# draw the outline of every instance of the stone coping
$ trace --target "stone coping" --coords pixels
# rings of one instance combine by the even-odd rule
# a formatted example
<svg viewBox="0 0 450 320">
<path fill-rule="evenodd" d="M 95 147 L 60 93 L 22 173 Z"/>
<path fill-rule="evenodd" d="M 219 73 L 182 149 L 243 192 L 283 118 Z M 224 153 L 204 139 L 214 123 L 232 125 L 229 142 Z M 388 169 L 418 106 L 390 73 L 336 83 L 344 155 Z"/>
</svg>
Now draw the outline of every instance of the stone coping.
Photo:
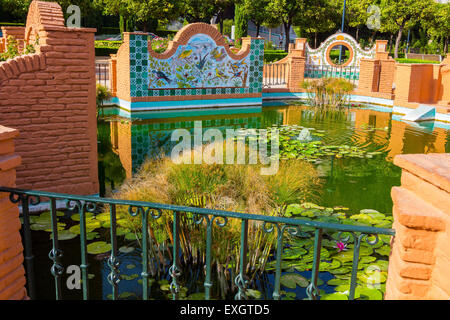
<svg viewBox="0 0 450 320">
<path fill-rule="evenodd" d="M 433 153 L 429 154 L 409 154 L 397 155 L 394 159 L 394 164 L 405 170 L 410 172 L 434 185 L 439 188 L 444 190 L 450 194 L 450 153 L 439 154 Z"/>
</svg>

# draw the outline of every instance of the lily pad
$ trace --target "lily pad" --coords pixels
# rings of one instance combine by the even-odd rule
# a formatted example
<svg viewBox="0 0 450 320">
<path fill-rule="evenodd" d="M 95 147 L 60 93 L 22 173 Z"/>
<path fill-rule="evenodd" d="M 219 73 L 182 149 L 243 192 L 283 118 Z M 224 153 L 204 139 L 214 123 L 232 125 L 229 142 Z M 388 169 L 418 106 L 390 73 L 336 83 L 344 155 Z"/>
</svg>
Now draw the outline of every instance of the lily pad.
<svg viewBox="0 0 450 320">
<path fill-rule="evenodd" d="M 288 288 L 294 289 L 298 286 L 306 288 L 309 284 L 309 282 L 307 279 L 300 275 L 296 273 L 289 273 L 283 275 L 280 280 L 281 285 L 282 285 Z"/>
<path fill-rule="evenodd" d="M 129 253 L 135 250 L 135 249 L 136 248 L 132 247 L 123 246 L 119 248 L 119 251 L 123 253 Z"/>
<path fill-rule="evenodd" d="M 79 223 L 80 219 L 80 214 L 79 213 L 71 215 L 71 219 L 74 221 L 78 221 Z M 90 218 L 94 216 L 94 214 L 90 212 L 87 212 L 84 214 L 86 218 Z"/>
<path fill-rule="evenodd" d="M 87 252 L 90 254 L 99 254 L 106 253 L 110 251 L 111 251 L 111 244 L 107 243 L 104 241 L 96 241 L 98 242 L 94 242 L 87 245 Z"/>
<path fill-rule="evenodd" d="M 78 236 L 78 235 L 71 232 L 69 231 L 71 230 L 60 230 L 62 231 L 58 231 L 58 240 L 69 240 L 74 238 Z M 50 237 L 50 239 L 53 239 L 53 234 L 51 234 Z"/>
<path fill-rule="evenodd" d="M 334 292 L 336 293 L 326 294 L 320 297 L 321 300 L 348 300 L 348 296 L 344 294 L 339 292 Z"/>
</svg>

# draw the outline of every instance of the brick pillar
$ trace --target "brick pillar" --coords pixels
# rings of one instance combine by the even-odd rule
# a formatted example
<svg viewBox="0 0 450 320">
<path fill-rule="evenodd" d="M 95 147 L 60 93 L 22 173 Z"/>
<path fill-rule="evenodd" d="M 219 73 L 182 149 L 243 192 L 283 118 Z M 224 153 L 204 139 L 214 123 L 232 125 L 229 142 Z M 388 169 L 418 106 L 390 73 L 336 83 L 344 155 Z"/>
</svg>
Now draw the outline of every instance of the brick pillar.
<svg viewBox="0 0 450 320">
<path fill-rule="evenodd" d="M 287 60 L 289 68 L 287 85 L 289 90 L 294 91 L 300 91 L 301 87 L 301 83 L 303 82 L 305 69 L 306 59 L 304 56 L 304 50 L 292 49 L 289 55 Z"/>
<path fill-rule="evenodd" d="M 358 87 L 358 91 L 362 94 L 369 94 L 373 92 L 378 92 L 379 82 L 378 84 L 379 74 L 380 63 L 378 60 L 370 59 L 361 59 L 360 64 L 360 71 Z"/>
<path fill-rule="evenodd" d="M 23 248 L 21 238 L 19 231 L 21 226 L 17 204 L 12 204 L 9 199 L 9 195 L 5 193 L 0 193 L 0 300 L 18 300 L 27 298 L 25 286 L 25 272 L 23 266 Z M 14 145 L 14 139 L 18 134 L 17 130 L 0 126 L 0 186 L 7 187 L 15 187 L 15 183 L 16 173 L 15 168 L 21 164 L 21 157 L 15 154 Z"/>
<path fill-rule="evenodd" d="M 111 58 L 109 61 L 109 71 L 110 87 L 110 91 L 113 97 L 115 97 L 117 92 L 117 68 L 116 70 L 117 64 L 117 55 L 115 54 L 111 54 Z"/>
<path fill-rule="evenodd" d="M 450 275 L 449 271 L 450 257 L 450 154 L 418 154 L 414 155 L 399 155 L 394 158 L 394 164 L 402 168 L 401 186 L 393 188 L 391 192 L 394 204 L 393 211 L 394 222 L 393 227 L 396 231 L 396 235 L 391 244 L 392 248 L 389 264 L 388 276 L 385 299 L 393 300 L 404 299 L 422 300 L 427 299 L 450 299 Z"/>
<path fill-rule="evenodd" d="M 13 36 L 17 42 L 19 47 L 19 51 L 22 51 L 24 48 L 25 28 L 26 27 L 1 27 L 4 40 L 5 50 L 6 52 L 7 43 L 8 45 L 8 40 L 7 40 L 9 36 Z"/>
</svg>

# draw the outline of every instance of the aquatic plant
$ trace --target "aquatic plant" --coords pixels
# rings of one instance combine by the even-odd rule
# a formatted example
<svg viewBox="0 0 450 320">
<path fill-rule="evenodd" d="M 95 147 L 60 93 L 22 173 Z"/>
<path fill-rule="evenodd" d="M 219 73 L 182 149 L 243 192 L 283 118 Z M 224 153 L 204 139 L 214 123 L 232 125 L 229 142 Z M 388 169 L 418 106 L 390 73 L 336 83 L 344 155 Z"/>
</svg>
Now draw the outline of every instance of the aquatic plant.
<svg viewBox="0 0 450 320">
<path fill-rule="evenodd" d="M 342 110 L 348 103 L 349 94 L 354 90 L 354 85 L 348 80 L 340 78 L 319 78 L 321 79 L 308 80 L 304 80 L 302 84 L 302 88 L 305 89 L 308 95 L 308 103 L 312 106 L 319 109 L 328 111 L 329 110 Z"/>
<path fill-rule="evenodd" d="M 284 215 L 287 205 L 313 198 L 321 183 L 316 170 L 311 164 L 303 161 L 281 162 L 278 173 L 266 178 L 259 173 L 260 165 L 225 165 L 203 163 L 195 165 L 175 164 L 169 157 L 146 161 L 137 175 L 123 185 L 114 197 L 126 199 L 195 206 L 239 212 L 272 215 Z M 238 273 L 239 259 L 239 246 L 241 222 L 239 219 L 228 219 L 228 223 L 223 228 L 213 224 L 212 241 L 212 264 L 215 269 L 217 288 L 220 296 L 225 297 L 234 287 L 234 274 Z M 194 223 L 193 216 L 182 215 L 180 223 L 180 238 L 182 254 L 181 265 L 191 269 L 198 266 L 202 271 L 206 260 L 205 251 L 206 230 L 204 221 L 199 224 Z M 163 213 L 161 218 L 149 223 L 149 236 L 151 240 L 150 255 L 158 265 L 152 273 L 163 273 L 168 264 L 167 257 L 171 254 L 168 250 L 172 242 L 172 215 Z M 274 235 L 265 233 L 259 222 L 251 221 L 249 225 L 249 249 L 247 273 L 251 279 L 264 270 L 264 266 L 271 251 Z M 127 212 L 118 209 L 118 213 L 125 218 L 140 239 L 141 221 L 129 216 Z"/>
</svg>

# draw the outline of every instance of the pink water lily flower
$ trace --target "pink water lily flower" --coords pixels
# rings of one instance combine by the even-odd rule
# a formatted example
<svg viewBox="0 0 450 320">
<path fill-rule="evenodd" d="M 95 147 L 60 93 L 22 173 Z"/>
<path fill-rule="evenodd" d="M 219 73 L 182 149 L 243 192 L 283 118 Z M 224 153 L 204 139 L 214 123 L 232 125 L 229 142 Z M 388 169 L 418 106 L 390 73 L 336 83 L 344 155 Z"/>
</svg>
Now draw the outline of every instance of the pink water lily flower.
<svg viewBox="0 0 450 320">
<path fill-rule="evenodd" d="M 343 242 L 339 241 L 336 242 L 336 247 L 339 251 L 340 252 L 346 250 L 347 250 L 347 244 Z"/>
</svg>

